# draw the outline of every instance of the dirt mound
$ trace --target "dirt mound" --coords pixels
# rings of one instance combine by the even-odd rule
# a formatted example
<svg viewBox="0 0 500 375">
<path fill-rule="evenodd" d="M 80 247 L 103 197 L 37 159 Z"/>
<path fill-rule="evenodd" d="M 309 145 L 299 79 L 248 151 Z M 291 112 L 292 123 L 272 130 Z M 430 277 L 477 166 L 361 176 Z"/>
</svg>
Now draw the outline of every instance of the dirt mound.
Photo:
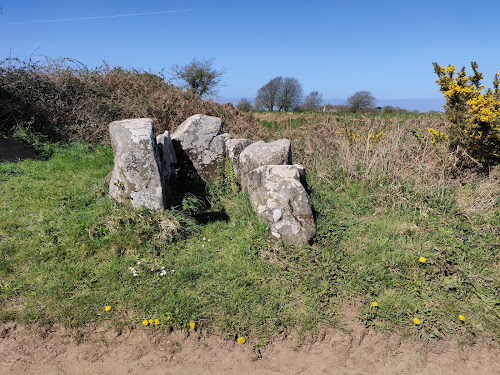
<svg viewBox="0 0 500 375">
<path fill-rule="evenodd" d="M 178 331 L 167 334 L 159 330 L 138 329 L 117 331 L 100 327 L 76 329 L 68 329 L 55 325 L 49 329 L 32 326 L 24 326 L 11 323 L 0 326 L 0 374 L 7 374 L 159 374 L 265 374 L 438 374 L 497 374 L 500 370 L 500 355 L 498 347 L 484 343 L 462 347 L 453 342 L 439 342 L 428 347 L 395 333 L 383 334 L 369 330 L 350 318 L 347 309 L 346 333 L 330 331 L 323 332 L 316 341 L 299 345 L 293 336 L 272 343 L 258 355 L 250 342 L 240 345 L 213 335 L 207 337 L 194 332 Z"/>
</svg>

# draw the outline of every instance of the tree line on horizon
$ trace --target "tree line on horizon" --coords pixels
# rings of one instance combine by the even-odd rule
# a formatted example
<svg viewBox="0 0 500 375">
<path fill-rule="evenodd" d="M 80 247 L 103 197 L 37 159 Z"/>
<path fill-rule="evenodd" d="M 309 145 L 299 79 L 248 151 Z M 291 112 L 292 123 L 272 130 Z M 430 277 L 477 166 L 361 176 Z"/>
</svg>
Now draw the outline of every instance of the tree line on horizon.
<svg viewBox="0 0 500 375">
<path fill-rule="evenodd" d="M 318 91 L 312 91 L 304 97 L 302 86 L 297 78 L 278 76 L 270 80 L 258 90 L 254 102 L 247 98 L 243 98 L 237 103 L 236 108 L 241 111 L 248 112 L 253 110 L 282 111 L 317 111 L 322 110 L 328 112 L 356 112 L 379 111 L 386 113 L 404 113 L 409 111 L 395 106 L 375 107 L 376 98 L 369 91 L 365 90 L 356 92 L 347 99 L 345 104 L 339 105 L 323 104 L 323 94 Z M 203 97 L 216 94 L 221 81 L 221 77 L 227 69 L 218 70 L 212 67 L 214 59 L 192 59 L 190 63 L 183 65 L 175 65 L 170 68 L 173 80 L 182 83 L 182 87 Z"/>
</svg>

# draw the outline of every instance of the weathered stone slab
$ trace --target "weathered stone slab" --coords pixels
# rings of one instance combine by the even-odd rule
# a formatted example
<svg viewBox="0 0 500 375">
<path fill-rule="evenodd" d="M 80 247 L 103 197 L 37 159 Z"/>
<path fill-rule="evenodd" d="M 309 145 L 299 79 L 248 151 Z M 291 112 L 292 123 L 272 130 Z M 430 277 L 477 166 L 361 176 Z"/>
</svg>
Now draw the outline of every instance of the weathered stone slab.
<svg viewBox="0 0 500 375">
<path fill-rule="evenodd" d="M 223 123 L 219 118 L 205 115 L 198 114 L 190 117 L 181 124 L 172 134 L 172 138 L 177 156 L 178 161 L 184 184 L 199 183 L 200 179 L 205 182 L 215 182 L 218 176 L 218 167 L 224 166 L 225 150 L 225 144 L 226 140 L 231 139 L 229 135 L 222 132 Z"/>
<path fill-rule="evenodd" d="M 248 188 L 251 204 L 259 216 L 268 222 L 272 236 L 278 239 L 282 239 L 285 244 L 296 245 L 308 243 L 314 237 L 316 230 L 312 210 L 309 203 L 307 193 L 301 181 L 305 179 L 305 171 L 302 165 L 266 165 L 255 169 L 249 173 Z"/>
<path fill-rule="evenodd" d="M 163 189 L 164 203 L 165 207 L 173 205 L 177 203 L 176 201 L 178 193 L 176 171 L 177 160 L 169 132 L 165 131 L 164 133 L 157 136 L 156 138 L 158 150 L 160 176 Z"/>
<path fill-rule="evenodd" d="M 255 142 L 248 146 L 241 152 L 240 157 L 241 187 L 246 190 L 249 183 L 249 174 L 256 168 L 267 165 L 289 165 L 292 163 L 291 142 L 287 139 L 282 139 L 272 142 L 266 143 L 262 141 Z"/>
<path fill-rule="evenodd" d="M 142 118 L 140 119 L 132 119 L 112 122 L 109 126 L 112 146 L 114 153 L 114 166 L 110 181 L 110 195 L 119 202 L 126 202 L 135 208 L 143 206 L 150 209 L 164 209 L 163 191 L 159 167 L 159 160 L 153 123 L 152 119 Z"/>
<path fill-rule="evenodd" d="M 226 155 L 231 161 L 235 177 L 238 179 L 240 178 L 240 172 L 241 168 L 240 159 L 240 155 L 243 150 L 253 142 L 248 139 L 230 139 L 226 141 Z"/>
</svg>

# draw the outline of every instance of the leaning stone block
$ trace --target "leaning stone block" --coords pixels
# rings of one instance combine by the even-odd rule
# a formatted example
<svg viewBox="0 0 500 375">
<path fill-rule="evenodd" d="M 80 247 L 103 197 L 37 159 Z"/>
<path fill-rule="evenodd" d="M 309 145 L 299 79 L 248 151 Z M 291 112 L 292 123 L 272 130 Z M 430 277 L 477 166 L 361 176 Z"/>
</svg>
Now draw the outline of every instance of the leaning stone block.
<svg viewBox="0 0 500 375">
<path fill-rule="evenodd" d="M 248 139 L 230 139 L 226 141 L 226 155 L 231 161 L 235 177 L 239 180 L 241 167 L 240 162 L 240 155 L 243 150 L 253 142 Z"/>
<path fill-rule="evenodd" d="M 176 152 L 180 168 L 182 183 L 186 186 L 203 182 L 216 182 L 218 175 L 217 167 L 223 166 L 225 155 L 225 142 L 232 137 L 222 132 L 223 123 L 220 118 L 198 114 L 190 117 L 181 124 L 172 134 L 172 139 Z"/>
<path fill-rule="evenodd" d="M 119 202 L 128 202 L 132 207 L 137 208 L 143 206 L 150 209 L 164 209 L 164 201 L 155 134 L 152 120 L 145 118 L 133 119 L 112 122 L 109 126 L 112 146 L 114 153 L 114 166 L 110 181 L 110 195 Z"/>
<path fill-rule="evenodd" d="M 176 170 L 177 160 L 169 131 L 165 131 L 164 133 L 157 136 L 156 139 L 157 143 L 159 160 L 160 160 L 159 166 L 164 198 L 164 203 L 165 207 L 171 206 L 177 203 L 177 196 L 178 190 L 177 185 Z"/>
</svg>

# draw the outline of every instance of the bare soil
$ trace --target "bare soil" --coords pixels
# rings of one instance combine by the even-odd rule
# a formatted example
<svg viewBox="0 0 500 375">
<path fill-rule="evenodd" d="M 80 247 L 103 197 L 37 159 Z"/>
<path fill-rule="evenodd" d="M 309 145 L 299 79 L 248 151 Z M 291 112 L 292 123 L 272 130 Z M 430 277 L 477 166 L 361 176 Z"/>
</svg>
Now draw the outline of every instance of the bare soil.
<svg viewBox="0 0 500 375">
<path fill-rule="evenodd" d="M 455 341 L 445 340 L 426 346 L 412 339 L 402 337 L 399 333 L 383 334 L 366 328 L 356 321 L 356 306 L 344 306 L 345 331 L 322 331 L 317 340 L 299 345 L 293 336 L 274 341 L 258 354 L 253 348 L 251 338 L 244 346 L 214 335 L 204 336 L 196 332 L 176 331 L 168 334 L 160 330 L 148 329 L 130 329 L 119 331 L 102 327 L 88 327 L 77 329 L 68 329 L 57 325 L 50 328 L 9 323 L 0 325 L 0 374 L 144 374 L 149 375 L 230 374 L 350 374 L 436 374 L 449 375 L 462 374 L 489 375 L 500 374 L 500 353 L 498 345 L 492 342 L 479 342 L 472 346 L 459 346 Z"/>
<path fill-rule="evenodd" d="M 0 137 L 0 163 L 5 162 L 17 162 L 28 158 L 33 159 L 41 159 L 40 155 L 30 146 L 20 141 L 6 138 Z"/>
</svg>

